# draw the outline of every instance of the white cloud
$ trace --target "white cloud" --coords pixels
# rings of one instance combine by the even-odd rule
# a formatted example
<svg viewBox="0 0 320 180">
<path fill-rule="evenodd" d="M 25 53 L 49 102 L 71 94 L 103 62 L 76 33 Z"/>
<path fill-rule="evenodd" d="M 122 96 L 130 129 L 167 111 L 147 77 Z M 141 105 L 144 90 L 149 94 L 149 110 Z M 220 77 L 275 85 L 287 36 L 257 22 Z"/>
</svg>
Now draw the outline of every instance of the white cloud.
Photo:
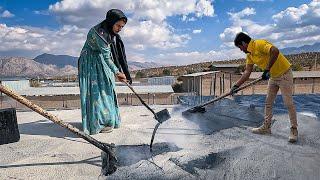
<svg viewBox="0 0 320 180">
<path fill-rule="evenodd" d="M 185 15 L 183 15 L 181 19 L 181 20 L 185 22 L 190 22 L 198 20 L 194 17 L 189 17 Z"/>
<path fill-rule="evenodd" d="M 16 16 L 7 10 L 6 10 L 4 11 L 0 14 L 0 17 L 5 18 L 10 18 Z"/>
<path fill-rule="evenodd" d="M 177 15 L 185 15 L 194 14 L 198 17 L 207 16 L 214 16 L 214 10 L 213 6 L 209 0 L 186 0 L 182 1 L 168 0 L 165 1 L 161 0 L 138 0 L 140 1 L 132 0 L 123 0 L 120 2 L 117 0 L 63 0 L 65 1 L 58 2 L 52 5 L 50 5 L 49 10 L 52 13 L 58 16 L 61 22 L 67 24 L 71 24 L 79 26 L 90 26 L 103 19 L 105 15 L 107 9 L 113 8 L 117 8 L 122 9 L 125 13 L 130 14 L 134 20 L 150 20 L 156 23 L 159 23 L 165 20 L 167 17 Z"/>
<path fill-rule="evenodd" d="M 34 12 L 34 14 L 41 15 L 49 15 L 49 12 L 46 10 L 39 11 L 37 10 L 32 12 Z"/>
<path fill-rule="evenodd" d="M 201 18 L 205 16 L 214 16 L 214 8 L 211 0 L 187 0 L 183 1 L 167 0 L 138 0 L 78 0 L 62 0 L 49 6 L 47 10 L 39 11 L 34 11 L 35 14 L 47 15 L 47 13 L 52 16 L 56 17 L 62 28 L 56 30 L 52 30 L 29 27 L 19 27 L 15 26 L 9 27 L 5 25 L 1 28 L 9 36 L 1 35 L 0 38 L 7 43 L 0 45 L 0 51 L 10 51 L 19 50 L 29 52 L 45 52 L 78 56 L 81 48 L 86 38 L 86 34 L 92 26 L 104 20 L 107 9 L 116 8 L 123 10 L 128 15 L 129 20 L 121 33 L 128 54 L 133 54 L 137 51 L 146 52 L 150 50 L 163 52 L 170 51 L 176 48 L 185 46 L 191 38 L 190 35 L 177 30 L 166 22 L 168 17 L 173 16 L 183 16 L 188 17 L 186 21 L 193 21 Z M 144 56 L 138 56 L 135 54 L 133 59 L 143 61 Z M 17 33 L 18 29 L 22 29 L 26 32 Z"/>
<path fill-rule="evenodd" d="M 63 26 L 60 30 L 56 31 L 31 27 L 9 27 L 5 24 L 0 24 L 0 43 L 0 51 L 22 51 L 29 52 L 42 53 L 46 52 L 56 54 L 66 54 L 75 56 L 79 56 L 79 53 L 84 42 L 85 36 L 85 30 L 78 28 L 74 26 Z"/>
<path fill-rule="evenodd" d="M 241 26 L 231 26 L 233 27 L 226 28 L 223 33 L 222 33 L 219 35 L 222 41 L 227 42 L 233 41 L 233 40 L 235 36 L 238 32 L 242 32 L 243 31 Z"/>
<path fill-rule="evenodd" d="M 164 22 L 160 24 L 156 24 L 151 21 L 144 21 L 138 22 L 128 23 L 123 30 L 122 36 L 125 40 L 127 44 L 126 45 L 141 51 L 141 47 L 142 43 L 145 50 L 146 47 L 150 48 L 165 49 L 169 49 L 179 47 L 185 45 L 188 41 L 190 39 L 189 35 L 184 34 L 182 35 L 178 35 L 173 33 L 173 28 Z"/>
<path fill-rule="evenodd" d="M 250 8 L 248 7 L 239 12 L 235 13 L 228 12 L 229 16 L 230 14 L 231 20 L 235 21 L 240 19 L 244 17 L 256 14 L 255 10 L 254 8 Z"/>
<path fill-rule="evenodd" d="M 231 59 L 244 58 L 245 55 L 240 50 L 236 48 L 231 48 L 233 49 L 225 49 L 218 51 L 200 52 L 196 51 L 188 52 L 184 52 L 168 53 L 159 55 L 155 57 L 154 58 L 158 60 L 160 62 L 164 64 L 179 65 L 187 64 L 191 64 L 200 62 L 213 61 L 224 60 Z"/>
<path fill-rule="evenodd" d="M 297 46 L 301 46 L 307 44 L 311 44 L 315 43 L 319 41 L 320 27 L 320 0 L 314 0 L 308 4 L 303 4 L 298 7 L 289 7 L 282 11 L 272 16 L 274 22 L 267 24 L 262 25 L 247 18 L 246 16 L 255 14 L 254 9 L 250 8 L 246 8 L 240 12 L 234 13 L 229 13 L 232 26 L 225 29 L 223 33 L 220 34 L 220 37 L 226 46 L 230 45 L 234 38 L 236 33 L 242 31 L 246 32 L 252 37 L 256 39 L 259 38 L 267 39 L 271 41 L 281 48 L 286 47 Z"/>
<path fill-rule="evenodd" d="M 194 31 L 193 29 L 193 34 L 198 34 L 202 32 L 202 30 L 200 29 L 195 29 Z"/>
</svg>

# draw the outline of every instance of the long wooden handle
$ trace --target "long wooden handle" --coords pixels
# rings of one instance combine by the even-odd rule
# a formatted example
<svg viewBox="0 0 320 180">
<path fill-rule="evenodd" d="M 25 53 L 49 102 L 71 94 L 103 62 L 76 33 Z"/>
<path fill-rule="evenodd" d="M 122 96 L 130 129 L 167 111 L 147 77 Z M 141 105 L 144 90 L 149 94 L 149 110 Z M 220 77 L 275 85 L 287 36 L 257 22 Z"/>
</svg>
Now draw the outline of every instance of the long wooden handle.
<svg viewBox="0 0 320 180">
<path fill-rule="evenodd" d="M 209 104 L 213 103 L 222 99 L 232 94 L 233 93 L 229 92 L 227 93 L 226 93 L 214 99 L 204 103 L 191 108 L 189 109 L 199 108 L 203 107 Z M 244 89 L 257 83 L 261 81 L 262 79 L 263 78 L 259 78 L 255 80 L 240 87 L 235 90 L 238 91 L 239 91 Z"/>
<path fill-rule="evenodd" d="M 148 109 L 156 116 L 156 114 L 143 100 L 136 92 L 133 88 L 128 82 L 124 82 L 132 91 L 138 98 L 143 105 Z"/>
<path fill-rule="evenodd" d="M 43 116 L 48 119 L 72 132 L 78 136 L 84 139 L 98 148 L 104 151 L 110 155 L 110 156 L 114 156 L 112 152 L 111 153 L 110 148 L 114 148 L 113 145 L 99 142 L 99 141 L 81 131 L 75 127 L 68 123 L 64 122 L 56 116 L 44 110 L 44 109 L 37 105 L 33 103 L 27 99 L 11 90 L 7 87 L 6 87 L 1 84 L 0 85 L 0 91 L 16 100 L 17 101 Z"/>
</svg>

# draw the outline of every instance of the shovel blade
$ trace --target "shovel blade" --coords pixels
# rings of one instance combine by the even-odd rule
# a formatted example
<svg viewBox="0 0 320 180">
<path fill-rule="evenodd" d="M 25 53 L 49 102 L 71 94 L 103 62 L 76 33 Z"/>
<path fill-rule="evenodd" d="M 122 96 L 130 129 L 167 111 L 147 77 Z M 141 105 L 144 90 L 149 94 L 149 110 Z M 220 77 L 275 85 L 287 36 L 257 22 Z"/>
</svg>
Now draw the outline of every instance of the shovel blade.
<svg viewBox="0 0 320 180">
<path fill-rule="evenodd" d="M 171 118 L 171 117 L 167 109 L 164 109 L 156 113 L 154 114 L 156 114 L 155 119 L 160 123 L 161 123 Z"/>
</svg>

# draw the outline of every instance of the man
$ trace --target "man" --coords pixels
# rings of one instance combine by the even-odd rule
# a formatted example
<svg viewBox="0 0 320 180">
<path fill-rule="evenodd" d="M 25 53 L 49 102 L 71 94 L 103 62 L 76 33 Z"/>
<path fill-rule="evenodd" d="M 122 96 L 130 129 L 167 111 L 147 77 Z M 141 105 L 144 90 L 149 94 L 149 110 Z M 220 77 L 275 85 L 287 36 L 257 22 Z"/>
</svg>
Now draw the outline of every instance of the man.
<svg viewBox="0 0 320 180">
<path fill-rule="evenodd" d="M 246 34 L 241 32 L 235 36 L 234 44 L 242 51 L 247 54 L 246 61 L 246 67 L 244 72 L 238 81 L 234 85 L 231 89 L 230 93 L 233 94 L 237 93 L 236 89 L 240 87 L 249 77 L 253 69 L 254 64 L 264 70 L 262 76 L 262 80 L 268 80 L 268 87 L 266 100 L 265 105 L 265 119 L 263 125 L 257 128 L 253 128 L 251 132 L 258 134 L 271 134 L 272 107 L 278 91 L 280 88 L 284 102 L 287 107 L 291 124 L 291 129 L 289 137 L 289 142 L 296 142 L 298 137 L 297 123 L 297 119 L 295 107 L 292 96 L 293 88 L 293 77 L 291 68 L 291 64 L 289 62 L 278 49 L 269 42 L 265 40 L 259 39 L 255 40 Z"/>
</svg>

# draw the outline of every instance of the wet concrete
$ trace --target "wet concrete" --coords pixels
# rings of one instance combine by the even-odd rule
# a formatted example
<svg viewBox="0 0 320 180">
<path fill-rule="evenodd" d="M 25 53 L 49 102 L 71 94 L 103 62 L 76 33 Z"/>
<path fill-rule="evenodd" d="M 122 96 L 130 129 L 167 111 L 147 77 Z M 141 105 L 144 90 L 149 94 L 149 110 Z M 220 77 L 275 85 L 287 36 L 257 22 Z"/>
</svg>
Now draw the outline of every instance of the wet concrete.
<svg viewBox="0 0 320 180">
<path fill-rule="evenodd" d="M 275 121 L 272 127 L 272 134 L 267 136 L 252 134 L 249 129 L 260 125 L 263 120 L 263 113 L 261 108 L 239 104 L 227 99 L 206 107 L 207 112 L 202 114 L 188 114 L 182 117 L 181 113 L 188 107 L 180 106 L 154 106 L 156 112 L 166 107 L 170 111 L 172 118 L 162 124 L 156 134 L 152 152 L 150 152 L 149 145 L 153 129 L 157 122 L 149 112 L 142 106 L 130 107 L 121 107 L 122 126 L 111 133 L 94 135 L 94 137 L 104 142 L 112 142 L 116 144 L 119 163 L 119 168 L 115 173 L 106 178 L 110 179 L 258 179 L 320 179 L 320 153 L 320 122 L 317 117 L 307 115 L 302 113 L 298 114 L 299 130 L 299 141 L 295 144 L 288 143 L 289 127 L 288 114 L 278 114 L 274 116 Z M 18 112 L 18 118 L 19 128 L 21 132 L 21 138 L 19 142 L 0 146 L 0 179 L 107 179 L 100 175 L 101 165 L 100 150 L 81 139 L 76 137 L 32 112 Z M 68 122 L 79 125 L 80 115 L 80 110 L 72 110 L 70 111 L 55 111 L 54 113 Z"/>
</svg>

